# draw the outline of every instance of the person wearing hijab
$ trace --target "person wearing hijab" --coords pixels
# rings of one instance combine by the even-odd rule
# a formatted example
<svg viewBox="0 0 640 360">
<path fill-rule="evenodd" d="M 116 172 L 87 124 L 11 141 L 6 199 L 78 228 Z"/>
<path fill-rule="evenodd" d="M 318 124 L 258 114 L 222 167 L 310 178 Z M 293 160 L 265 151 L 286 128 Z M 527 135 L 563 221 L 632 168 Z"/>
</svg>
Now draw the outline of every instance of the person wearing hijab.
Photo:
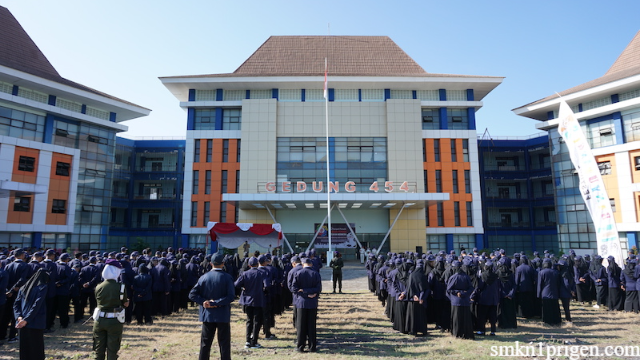
<svg viewBox="0 0 640 360">
<path fill-rule="evenodd" d="M 387 273 L 385 281 L 386 281 L 387 287 L 388 296 L 386 304 L 385 313 L 389 319 L 393 322 L 393 316 L 396 298 L 395 288 L 393 285 L 398 270 L 398 266 L 402 265 L 402 259 L 392 259 L 389 265 L 389 269 Z M 398 263 L 401 265 L 397 265 Z"/>
<path fill-rule="evenodd" d="M 95 295 L 98 308 L 93 327 L 93 351 L 97 360 L 105 360 L 105 353 L 109 359 L 117 359 L 117 354 L 120 348 L 122 337 L 124 319 L 118 319 L 118 315 L 129 305 L 129 301 L 127 297 L 124 284 L 117 282 L 122 270 L 122 265 L 117 259 L 107 259 L 101 274 L 104 281 L 97 286 L 95 290 Z"/>
<path fill-rule="evenodd" d="M 570 302 L 571 298 L 575 295 L 576 287 L 574 279 L 574 276 L 569 269 L 573 269 L 568 264 L 566 260 L 562 259 L 557 262 L 558 272 L 559 270 L 561 279 L 559 290 L 559 297 L 561 300 L 565 316 L 565 321 L 572 322 L 570 311 Z"/>
<path fill-rule="evenodd" d="M 538 274 L 537 291 L 537 296 L 541 299 L 542 305 L 542 321 L 547 324 L 554 326 L 560 325 L 562 321 L 558 301 L 561 281 L 559 272 L 552 267 L 552 260 L 545 258 L 542 263 L 542 268 Z"/>
<path fill-rule="evenodd" d="M 500 282 L 500 303 L 498 309 L 498 326 L 502 329 L 513 329 L 517 328 L 517 306 L 515 296 L 515 278 L 512 270 L 511 261 L 508 257 L 504 257 L 499 259 L 496 273 Z"/>
<path fill-rule="evenodd" d="M 602 264 L 603 259 L 600 255 L 595 255 L 593 260 L 589 268 L 589 272 L 592 280 L 595 285 L 596 293 L 596 305 L 594 305 L 594 308 L 600 308 L 601 305 L 604 306 L 607 304 L 608 296 L 608 278 L 607 274 L 606 269 Z"/>
<path fill-rule="evenodd" d="M 454 337 L 466 339 L 474 339 L 472 316 L 470 308 L 470 297 L 474 288 L 470 278 L 466 273 L 461 270 L 461 265 L 459 261 L 454 260 L 451 266 L 453 273 L 447 281 L 447 295 L 451 302 L 451 332 Z"/>
<path fill-rule="evenodd" d="M 575 260 L 574 271 L 574 280 L 576 284 L 576 290 L 577 300 L 583 304 L 587 301 L 591 306 L 592 299 L 590 295 L 590 290 L 591 278 L 589 274 L 589 266 L 585 259 L 581 256 L 577 255 L 574 260 Z"/>
<path fill-rule="evenodd" d="M 620 279 L 622 271 L 616 262 L 614 256 L 608 256 L 607 276 L 608 288 L 608 311 L 619 311 L 623 310 L 624 301 L 623 297 L 624 293 L 621 288 L 621 284 Z"/>
<path fill-rule="evenodd" d="M 625 292 L 624 311 L 639 313 L 640 304 L 638 300 L 637 284 L 638 274 L 637 260 L 633 257 L 628 259 L 624 269 L 621 272 L 620 279 L 621 289 Z"/>
<path fill-rule="evenodd" d="M 406 290 L 411 268 L 414 266 L 410 259 L 399 265 L 393 284 L 396 295 L 393 320 L 393 329 L 402 333 L 407 333 L 406 324 L 406 319 L 408 300 L 404 294 Z"/>
<path fill-rule="evenodd" d="M 132 291 L 133 289 L 132 299 L 134 303 L 134 311 L 138 326 L 143 324 L 152 325 L 153 323 L 151 314 L 152 300 L 152 279 L 149 273 L 149 269 L 145 266 L 139 266 L 139 274 L 134 277 L 132 284 Z"/>
<path fill-rule="evenodd" d="M 516 290 L 516 294 L 518 305 L 519 315 L 525 318 L 530 318 L 535 316 L 534 302 L 536 289 L 536 280 L 538 275 L 531 265 L 530 265 L 527 257 L 523 255 L 521 258 L 521 263 L 516 269 L 515 278 Z"/>
<path fill-rule="evenodd" d="M 484 335 L 486 331 L 486 322 L 489 321 L 491 328 L 490 336 L 495 336 L 497 317 L 497 307 L 500 302 L 501 294 L 500 281 L 497 274 L 495 273 L 492 260 L 488 260 L 484 265 L 479 281 L 479 296 L 477 308 L 477 319 L 476 326 L 478 335 Z"/>
<path fill-rule="evenodd" d="M 430 290 L 427 276 L 424 273 L 424 260 L 418 260 L 415 270 L 409 276 L 405 293 L 400 295 L 408 300 L 405 328 L 408 334 L 416 336 L 427 336 L 427 330 L 426 312 L 427 304 L 427 300 Z"/>
<path fill-rule="evenodd" d="M 20 360 L 45 360 L 44 347 L 44 331 L 46 323 L 46 308 L 45 304 L 49 281 L 49 276 L 47 272 L 41 268 L 20 288 L 13 304 L 13 311 L 16 322 L 15 326 L 19 331 Z"/>
<path fill-rule="evenodd" d="M 445 260 L 443 256 L 440 255 L 435 258 L 435 264 L 433 269 L 429 274 L 428 279 L 433 301 L 428 306 L 434 308 L 436 329 L 441 330 L 442 332 L 450 330 L 451 312 L 451 305 L 450 301 L 446 295 L 445 268 Z"/>
</svg>

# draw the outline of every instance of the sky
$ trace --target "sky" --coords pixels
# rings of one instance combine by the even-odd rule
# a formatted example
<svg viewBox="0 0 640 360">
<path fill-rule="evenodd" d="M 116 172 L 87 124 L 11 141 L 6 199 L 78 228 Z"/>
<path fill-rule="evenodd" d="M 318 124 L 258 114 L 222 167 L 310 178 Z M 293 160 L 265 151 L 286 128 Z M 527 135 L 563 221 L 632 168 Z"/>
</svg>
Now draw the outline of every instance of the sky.
<svg viewBox="0 0 640 360">
<path fill-rule="evenodd" d="M 164 76 L 232 73 L 271 35 L 387 35 L 394 41 L 427 72 L 436 73 L 505 77 L 504 82 L 483 99 L 484 106 L 476 113 L 477 131 L 495 138 L 520 137 L 541 133 L 535 127 L 537 121 L 516 115 L 510 110 L 602 76 L 609 68 L 639 30 L 640 1 L 546 0 L 529 1 L 477 0 L 406 1 L 350 0 L 304 1 L 132 0 L 57 0 L 0 0 L 0 4 L 10 10 L 52 64 L 63 77 L 152 110 L 149 116 L 124 122 L 129 128 L 128 132 L 118 134 L 132 138 L 185 136 L 187 114 L 158 78 Z"/>
</svg>

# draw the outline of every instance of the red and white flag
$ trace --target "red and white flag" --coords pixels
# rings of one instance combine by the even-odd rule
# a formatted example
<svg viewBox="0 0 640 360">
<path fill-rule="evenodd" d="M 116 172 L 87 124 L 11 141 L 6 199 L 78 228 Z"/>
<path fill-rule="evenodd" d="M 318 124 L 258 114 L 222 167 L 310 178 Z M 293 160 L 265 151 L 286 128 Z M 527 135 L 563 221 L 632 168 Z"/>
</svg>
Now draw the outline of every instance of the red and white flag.
<svg viewBox="0 0 640 360">
<path fill-rule="evenodd" d="M 324 98 L 327 99 L 328 99 L 328 89 L 327 72 L 327 60 L 325 57 L 325 65 L 324 82 Z"/>
</svg>

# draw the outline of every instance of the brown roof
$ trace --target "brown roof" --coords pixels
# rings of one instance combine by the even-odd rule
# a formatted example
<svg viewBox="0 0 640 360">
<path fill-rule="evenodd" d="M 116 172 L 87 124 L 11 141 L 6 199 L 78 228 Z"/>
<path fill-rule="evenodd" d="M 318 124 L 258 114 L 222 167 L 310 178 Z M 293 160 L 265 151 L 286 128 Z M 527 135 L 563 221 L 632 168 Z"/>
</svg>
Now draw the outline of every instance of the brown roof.
<svg viewBox="0 0 640 360">
<path fill-rule="evenodd" d="M 237 69 L 232 73 L 200 75 L 170 76 L 161 78 L 235 77 L 284 76 L 323 76 L 325 68 L 325 57 L 328 63 L 328 73 L 332 76 L 391 76 L 442 77 L 497 78 L 499 77 L 441 74 L 434 74 L 428 73 L 409 56 L 392 40 L 386 36 L 271 36 Z"/>
<path fill-rule="evenodd" d="M 33 41 L 24 29 L 7 8 L 0 6 L 0 65 L 4 66 L 42 78 L 105 97 L 114 100 L 134 106 L 142 108 L 141 106 L 131 103 L 61 77 L 45 56 Z"/>
<path fill-rule="evenodd" d="M 640 31 L 639 31 L 607 72 L 603 76 L 561 92 L 559 94 L 563 96 L 581 91 L 629 77 L 640 74 Z M 559 97 L 555 94 L 522 106 L 520 107 L 524 107 L 544 102 Z"/>
</svg>

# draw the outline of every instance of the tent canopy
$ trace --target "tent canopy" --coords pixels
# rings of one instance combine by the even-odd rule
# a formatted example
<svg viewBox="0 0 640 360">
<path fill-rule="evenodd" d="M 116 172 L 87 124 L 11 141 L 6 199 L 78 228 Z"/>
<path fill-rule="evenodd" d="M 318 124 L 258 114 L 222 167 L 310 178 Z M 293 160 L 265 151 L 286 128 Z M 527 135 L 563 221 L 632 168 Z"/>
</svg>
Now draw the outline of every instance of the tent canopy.
<svg viewBox="0 0 640 360">
<path fill-rule="evenodd" d="M 281 227 L 279 223 L 269 224 L 237 223 L 225 223 L 209 222 L 207 227 L 212 241 L 217 241 L 219 245 L 228 248 L 238 248 L 246 241 L 250 244 L 255 244 L 261 247 L 268 248 L 275 248 L 281 245 L 282 233 Z"/>
</svg>

